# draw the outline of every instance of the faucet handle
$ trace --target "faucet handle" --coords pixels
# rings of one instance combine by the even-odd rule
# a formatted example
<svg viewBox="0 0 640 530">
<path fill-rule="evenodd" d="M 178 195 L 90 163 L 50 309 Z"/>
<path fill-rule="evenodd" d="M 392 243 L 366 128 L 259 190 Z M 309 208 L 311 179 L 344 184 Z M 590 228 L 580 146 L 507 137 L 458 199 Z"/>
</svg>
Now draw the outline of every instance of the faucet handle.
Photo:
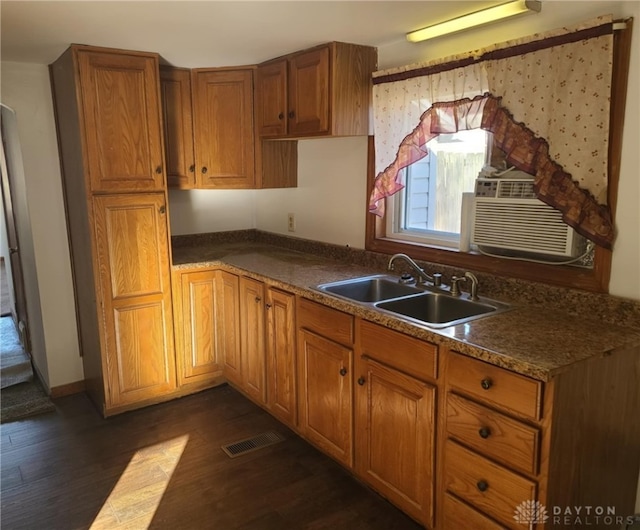
<svg viewBox="0 0 640 530">
<path fill-rule="evenodd" d="M 458 282 L 465 281 L 466 281 L 467 277 L 459 277 L 454 275 L 451 279 L 451 288 L 450 292 L 451 296 L 458 297 L 462 294 L 459 287 Z"/>
</svg>

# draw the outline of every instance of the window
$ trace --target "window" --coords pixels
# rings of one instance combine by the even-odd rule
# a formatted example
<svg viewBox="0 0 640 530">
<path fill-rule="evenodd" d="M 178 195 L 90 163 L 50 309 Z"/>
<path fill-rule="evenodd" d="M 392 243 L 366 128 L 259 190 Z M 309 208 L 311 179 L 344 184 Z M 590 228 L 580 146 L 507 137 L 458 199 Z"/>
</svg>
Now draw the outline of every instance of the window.
<svg viewBox="0 0 640 530">
<path fill-rule="evenodd" d="M 459 243 L 463 192 L 473 192 L 476 178 L 484 165 L 488 163 L 491 134 L 481 129 L 473 129 L 438 136 L 427 143 L 428 155 L 407 168 L 405 188 L 388 201 L 389 209 L 387 216 L 387 233 L 396 239 L 449 248 L 457 248 Z"/>
</svg>

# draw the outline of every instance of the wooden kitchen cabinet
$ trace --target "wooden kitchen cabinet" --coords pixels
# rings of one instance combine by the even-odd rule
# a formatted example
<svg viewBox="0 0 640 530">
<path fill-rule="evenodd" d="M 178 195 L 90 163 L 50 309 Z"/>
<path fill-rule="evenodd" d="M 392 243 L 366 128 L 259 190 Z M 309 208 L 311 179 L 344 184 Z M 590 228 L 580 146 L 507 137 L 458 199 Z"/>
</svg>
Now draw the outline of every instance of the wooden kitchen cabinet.
<svg viewBox="0 0 640 530">
<path fill-rule="evenodd" d="M 271 413 L 285 424 L 294 427 L 297 423 L 296 349 L 295 304 L 295 295 L 275 288 L 268 288 L 266 293 L 267 333 L 267 405 Z"/>
<path fill-rule="evenodd" d="M 354 361 L 353 338 L 354 318 L 351 316 L 301 298 L 298 308 L 299 329 L 298 334 L 298 370 L 299 428 L 303 436 L 326 453 L 349 468 L 353 468 L 353 365 Z M 342 344 L 336 340 L 345 340 Z"/>
<path fill-rule="evenodd" d="M 240 341 L 240 280 L 237 275 L 224 271 L 219 271 L 217 279 L 218 301 L 216 319 L 218 328 L 219 346 L 221 350 L 224 366 L 223 370 L 225 378 L 239 386 L 242 386 L 242 363 Z"/>
<path fill-rule="evenodd" d="M 174 318 L 176 334 L 176 351 L 178 382 L 181 387 L 192 387 L 196 390 L 214 385 L 222 382 L 223 365 L 227 356 L 226 349 L 230 334 L 232 339 L 236 341 L 237 325 L 233 310 L 228 310 L 228 301 L 225 305 L 225 296 L 222 272 L 214 269 L 182 271 L 176 274 L 174 309 Z M 237 291 L 232 302 L 237 305 Z"/>
<path fill-rule="evenodd" d="M 100 298 L 104 307 L 104 330 L 108 387 L 107 408 L 113 408 L 136 403 L 174 390 L 176 386 L 174 364 L 173 330 L 171 319 L 171 294 L 165 198 L 163 193 L 140 194 L 101 195 L 94 198 L 94 208 L 97 254 L 100 283 Z"/>
<path fill-rule="evenodd" d="M 68 52 L 69 56 L 58 62 L 57 70 L 61 71 L 63 62 L 68 63 L 74 60 L 79 79 L 78 90 L 81 106 L 73 105 L 75 116 L 69 118 L 82 120 L 84 126 L 80 134 L 84 135 L 84 157 L 87 167 L 91 192 L 110 192 L 163 190 L 165 186 L 163 164 L 161 117 L 158 88 L 158 60 L 156 55 L 133 52 L 113 52 L 95 48 L 73 46 Z M 65 87 L 59 84 L 59 90 L 73 90 L 69 84 Z"/>
<path fill-rule="evenodd" d="M 70 243 L 77 318 L 87 392 L 105 416 L 170 398 L 176 391 L 176 382 L 171 292 L 169 227 L 164 169 L 157 54 L 73 45 L 50 67 Z"/>
<path fill-rule="evenodd" d="M 640 362 L 637 351 L 632 348 L 581 363 L 545 382 L 536 380 L 450 350 L 445 351 L 445 385 L 443 429 L 439 441 L 442 456 L 438 474 L 441 478 L 439 528 L 446 529 L 461 517 L 460 506 L 482 528 L 509 528 L 517 530 L 530 521 L 518 521 L 516 517 L 524 501 L 536 501 L 546 508 L 549 519 L 534 527 L 543 530 L 582 526 L 605 529 L 611 525 L 583 511 L 577 524 L 575 507 L 602 506 L 619 516 L 633 513 L 640 456 L 637 451 L 640 429 L 636 420 L 640 391 L 637 385 Z M 563 517 L 552 511 L 559 508 Z M 565 519 L 565 507 L 571 512 Z"/>
<path fill-rule="evenodd" d="M 265 287 L 262 282 L 246 277 L 240 277 L 240 320 L 242 389 L 253 399 L 260 404 L 266 404 L 267 400 L 266 377 L 266 350 L 265 327 Z"/>
<path fill-rule="evenodd" d="M 257 70 L 256 109 L 259 137 L 347 136 L 370 134 L 368 121 L 371 98 L 371 75 L 377 66 L 377 52 L 375 48 L 337 42 L 333 42 L 289 55 L 259 65 Z"/>
<path fill-rule="evenodd" d="M 164 120 L 165 162 L 168 186 L 172 188 L 185 189 L 192 189 L 196 186 L 195 171 L 195 164 L 191 88 L 191 73 L 189 69 L 162 66 L 160 72 L 161 100 Z"/>
<path fill-rule="evenodd" d="M 253 106 L 253 68 L 245 68 L 231 69 L 222 68 L 218 69 L 192 69 L 192 85 L 196 178 L 196 187 L 201 189 L 212 188 L 253 188 L 255 184 Z"/>
<path fill-rule="evenodd" d="M 433 527 L 435 484 L 434 463 L 435 459 L 436 385 L 427 381 L 435 378 L 437 346 L 362 320 L 361 325 L 361 351 L 356 363 L 356 423 L 355 437 L 356 471 L 362 479 L 412 517 L 429 527 Z"/>
</svg>

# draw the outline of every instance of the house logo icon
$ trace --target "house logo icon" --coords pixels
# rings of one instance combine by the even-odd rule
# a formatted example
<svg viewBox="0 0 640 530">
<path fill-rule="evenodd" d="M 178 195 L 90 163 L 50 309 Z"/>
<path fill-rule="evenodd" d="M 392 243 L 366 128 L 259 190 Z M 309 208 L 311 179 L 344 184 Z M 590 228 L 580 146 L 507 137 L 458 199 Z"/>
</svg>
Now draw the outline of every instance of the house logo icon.
<svg viewBox="0 0 640 530">
<path fill-rule="evenodd" d="M 539 501 L 527 500 L 521 503 L 516 507 L 514 516 L 513 516 L 517 523 L 524 524 L 537 524 L 546 522 L 548 520 L 549 516 L 545 507 Z"/>
</svg>

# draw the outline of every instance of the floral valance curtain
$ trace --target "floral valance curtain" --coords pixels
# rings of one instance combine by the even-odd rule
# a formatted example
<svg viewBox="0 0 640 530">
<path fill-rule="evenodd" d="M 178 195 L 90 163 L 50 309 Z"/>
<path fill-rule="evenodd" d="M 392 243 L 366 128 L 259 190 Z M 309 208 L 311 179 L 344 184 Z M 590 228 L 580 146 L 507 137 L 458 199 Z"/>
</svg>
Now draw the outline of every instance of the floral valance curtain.
<svg viewBox="0 0 640 530">
<path fill-rule="evenodd" d="M 611 247 L 615 235 L 607 201 L 609 116 L 613 54 L 613 21 L 610 15 L 580 25 L 501 44 L 463 56 L 451 57 L 441 61 L 373 73 L 374 125 L 377 175 L 369 206 L 371 212 L 380 215 L 384 212 L 384 198 L 404 188 L 404 168 L 427 155 L 426 143 L 439 134 L 481 127 L 494 133 L 494 142 L 506 153 L 507 162 L 535 176 L 535 188 L 539 198 L 562 212 L 565 221 L 586 237 L 607 248 Z"/>
</svg>

